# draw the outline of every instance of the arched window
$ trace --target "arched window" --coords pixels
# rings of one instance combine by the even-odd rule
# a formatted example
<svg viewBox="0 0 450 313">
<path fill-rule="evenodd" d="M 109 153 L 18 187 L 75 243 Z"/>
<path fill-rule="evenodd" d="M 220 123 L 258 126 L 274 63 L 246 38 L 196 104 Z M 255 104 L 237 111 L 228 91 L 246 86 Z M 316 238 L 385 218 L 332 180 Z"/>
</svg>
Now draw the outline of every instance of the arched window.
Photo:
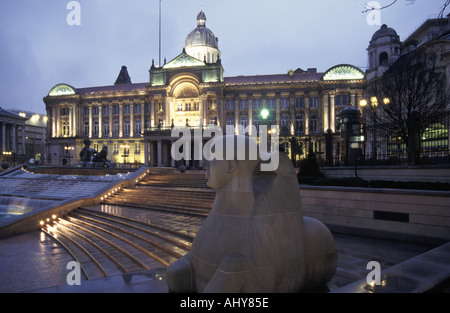
<svg viewBox="0 0 450 313">
<path fill-rule="evenodd" d="M 388 62 L 388 56 L 387 52 L 382 52 L 381 54 L 380 52 L 379 59 L 379 65 L 382 65 Z"/>
</svg>

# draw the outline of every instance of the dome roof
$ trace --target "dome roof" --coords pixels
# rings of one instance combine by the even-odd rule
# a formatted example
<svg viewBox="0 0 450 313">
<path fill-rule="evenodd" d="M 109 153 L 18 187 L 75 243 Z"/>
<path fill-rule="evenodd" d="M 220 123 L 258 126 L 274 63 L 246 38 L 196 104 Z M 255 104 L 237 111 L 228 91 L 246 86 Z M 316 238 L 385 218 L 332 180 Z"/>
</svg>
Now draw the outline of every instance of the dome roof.
<svg viewBox="0 0 450 313">
<path fill-rule="evenodd" d="M 211 30 L 206 27 L 206 16 L 202 10 L 197 16 L 197 27 L 189 33 L 186 39 L 185 44 L 185 49 L 195 46 L 209 46 L 218 49 L 218 39 Z"/>
<path fill-rule="evenodd" d="M 399 38 L 397 33 L 394 29 L 389 27 L 385 24 L 383 24 L 379 30 L 375 32 L 372 38 L 372 41 L 376 40 L 379 38 L 388 36 L 390 37 L 394 37 Z"/>
</svg>

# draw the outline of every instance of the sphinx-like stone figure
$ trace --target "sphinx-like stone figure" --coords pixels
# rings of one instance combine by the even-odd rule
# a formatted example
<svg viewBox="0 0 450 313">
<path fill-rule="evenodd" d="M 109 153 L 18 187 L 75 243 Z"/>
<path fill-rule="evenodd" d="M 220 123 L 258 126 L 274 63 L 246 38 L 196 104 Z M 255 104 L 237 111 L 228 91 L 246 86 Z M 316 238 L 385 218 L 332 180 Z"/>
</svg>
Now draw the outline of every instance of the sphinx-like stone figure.
<svg viewBox="0 0 450 313">
<path fill-rule="evenodd" d="M 245 137 L 246 147 L 245 160 L 238 159 L 235 151 L 233 160 L 212 160 L 207 171 L 208 185 L 216 190 L 216 197 L 213 207 L 194 240 L 190 252 L 167 268 L 167 281 L 170 292 L 246 292 L 250 293 L 269 292 L 296 292 L 308 290 L 322 285 L 332 278 L 337 266 L 337 254 L 333 236 L 324 224 L 315 219 L 303 217 L 298 183 L 292 163 L 284 153 L 279 154 L 279 167 L 271 172 L 260 172 L 261 161 L 248 158 L 252 139 Z M 239 136 L 233 136 L 236 144 Z"/>
</svg>

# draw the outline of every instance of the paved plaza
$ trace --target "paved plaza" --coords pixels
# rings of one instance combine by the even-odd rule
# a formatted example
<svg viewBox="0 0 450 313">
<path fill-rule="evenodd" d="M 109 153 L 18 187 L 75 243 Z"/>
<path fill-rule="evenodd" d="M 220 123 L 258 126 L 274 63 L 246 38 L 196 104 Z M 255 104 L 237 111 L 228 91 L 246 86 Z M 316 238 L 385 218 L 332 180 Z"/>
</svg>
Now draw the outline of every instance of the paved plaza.
<svg viewBox="0 0 450 313">
<path fill-rule="evenodd" d="M 127 293 L 131 292 L 156 293 L 163 293 L 168 292 L 165 280 L 165 269 L 162 268 L 139 272 L 134 275 L 119 275 L 86 281 L 82 279 L 81 286 L 69 286 L 66 282 L 66 277 L 69 272 L 66 268 L 67 263 L 73 259 L 66 252 L 66 251 L 44 236 L 37 230 L 36 232 L 0 239 L 0 292 L 48 292 L 53 293 L 90 292 L 104 293 L 109 292 L 116 292 Z M 387 240 L 345 235 L 341 234 L 334 234 L 338 251 L 338 267 L 335 277 L 326 285 L 329 287 L 316 292 L 325 292 L 332 291 L 358 280 L 365 278 L 369 272 L 366 268 L 368 261 L 379 261 L 382 270 L 421 254 L 435 247 L 433 246 Z M 125 283 L 126 278 L 131 279 L 129 283 Z"/>
</svg>

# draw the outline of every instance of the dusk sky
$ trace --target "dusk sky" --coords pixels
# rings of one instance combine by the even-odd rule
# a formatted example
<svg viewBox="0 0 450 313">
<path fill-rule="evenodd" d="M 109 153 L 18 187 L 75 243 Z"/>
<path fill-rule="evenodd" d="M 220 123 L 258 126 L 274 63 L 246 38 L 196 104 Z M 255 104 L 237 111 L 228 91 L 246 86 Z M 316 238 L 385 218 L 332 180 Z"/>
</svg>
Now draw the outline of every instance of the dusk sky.
<svg viewBox="0 0 450 313">
<path fill-rule="evenodd" d="M 79 0 L 81 25 L 68 25 L 67 16 L 73 11 L 67 9 L 68 0 L 0 0 L 0 108 L 14 108 L 45 113 L 45 105 L 42 100 L 55 84 L 66 83 L 77 88 L 97 86 L 113 85 L 122 65 L 126 65 L 133 83 L 149 82 L 148 72 L 153 58 L 158 63 L 158 34 L 159 0 Z M 219 47 L 226 76 L 287 73 L 288 69 L 315 68 L 322 73 L 336 64 L 349 63 L 366 70 L 367 65 L 366 49 L 373 34 L 381 25 L 369 25 L 367 18 L 368 13 L 362 13 L 368 0 L 184 0 L 162 0 L 162 59 L 169 61 L 181 53 L 186 36 L 196 27 L 196 17 L 202 6 L 207 18 L 206 26 L 219 38 Z M 418 0 L 410 6 L 406 0 L 398 0 L 396 4 L 380 12 L 381 23 L 396 29 L 402 41 L 428 18 L 437 17 L 445 0 Z M 393 0 L 378 0 L 381 5 L 389 4 Z"/>
</svg>

